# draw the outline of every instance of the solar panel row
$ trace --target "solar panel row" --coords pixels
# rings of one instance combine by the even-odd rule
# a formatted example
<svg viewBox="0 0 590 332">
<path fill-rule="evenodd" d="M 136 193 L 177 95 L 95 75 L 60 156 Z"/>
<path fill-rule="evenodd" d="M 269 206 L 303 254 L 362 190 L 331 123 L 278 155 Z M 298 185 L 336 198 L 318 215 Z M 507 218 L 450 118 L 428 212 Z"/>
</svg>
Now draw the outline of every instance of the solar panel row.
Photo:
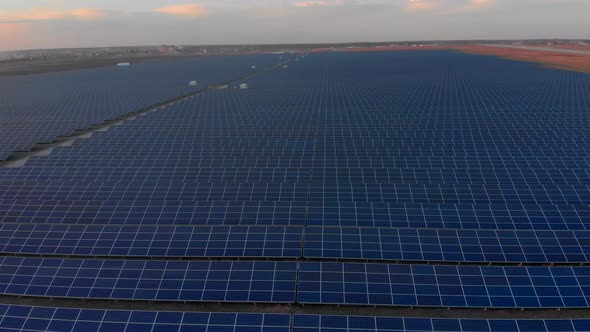
<svg viewBox="0 0 590 332">
<path fill-rule="evenodd" d="M 82 201 L 61 200 L 56 201 L 4 200 L 0 204 L 1 222 L 30 223 L 97 224 L 142 225 L 301 225 L 305 223 L 306 209 L 305 202 L 275 201 L 156 201 L 152 200 L 132 201 L 113 200 L 103 201 L 94 200 Z"/>
<path fill-rule="evenodd" d="M 495 267 L 473 266 L 422 265 L 369 264 L 314 262 L 301 262 L 299 268 L 297 298 L 300 303 L 318 303 L 397 306 L 408 306 L 510 308 L 585 308 L 589 306 L 590 269 L 583 267 Z"/>
<path fill-rule="evenodd" d="M 494 204 L 498 205 L 521 204 L 539 205 L 558 204 L 590 204 L 590 191 L 587 184 L 570 185 L 542 184 L 532 186 L 527 184 L 519 186 L 490 184 L 470 185 L 387 184 L 321 183 L 313 182 L 311 186 L 310 199 L 314 201 L 333 202 L 403 203 L 450 204 Z M 21 181 L 7 181 L 0 188 L 0 199 L 58 200 L 71 198 L 88 199 L 95 197 L 97 190 L 113 189 L 111 199 L 134 200 L 140 198 L 157 199 L 163 195 L 171 199 L 175 196 L 184 200 L 251 200 L 288 201 L 305 200 L 308 192 L 308 183 L 277 183 L 249 182 L 246 178 L 243 182 L 195 182 L 189 187 L 190 181 L 168 182 L 164 180 L 146 187 L 136 182 L 64 182 L 56 189 L 54 183 L 41 181 L 28 183 L 25 187 Z M 511 191 L 513 195 L 504 195 L 506 191 Z M 237 174 L 234 180 L 240 179 Z M 224 177 L 231 176 L 227 172 Z M 441 178 L 450 179 L 442 175 Z M 407 183 L 412 180 L 403 180 Z"/>
<path fill-rule="evenodd" d="M 146 311 L 34 307 L 14 305 L 0 305 L 0 328 L 4 331 L 16 331 L 39 332 L 43 331 L 66 332 L 85 332 L 90 331 L 113 332 L 189 332 L 205 331 L 228 332 L 288 332 L 369 332 L 449 332 L 453 331 L 474 332 L 518 332 L 522 331 L 539 332 L 559 331 L 564 332 L 575 332 L 590 331 L 590 319 L 538 319 L 524 320 L 502 319 L 480 319 L 406 318 L 322 315 L 266 313 L 222 313 L 159 311 Z"/>
<path fill-rule="evenodd" d="M 309 208 L 309 224 L 314 225 L 338 226 L 375 227 L 400 227 L 423 228 L 500 230 L 585 230 L 590 229 L 590 209 L 588 205 L 546 205 L 524 204 L 497 205 L 481 204 L 434 204 L 414 203 L 410 204 L 345 202 L 341 203 L 327 203 L 311 202 Z"/>
<path fill-rule="evenodd" d="M 5 257 L 0 260 L 0 294 L 52 297 L 140 300 L 227 302 L 270 302 L 293 303 L 295 298 L 297 262 L 284 262 L 242 261 L 238 262 L 150 260 L 90 260 L 19 258 Z"/>
<path fill-rule="evenodd" d="M 300 257 L 302 252 L 301 248 L 303 228 L 294 226 L 283 227 L 249 226 L 87 226 L 27 224 L 0 224 L 0 250 L 4 253 L 29 254 L 95 256 L 133 256 L 156 257 Z"/>
<path fill-rule="evenodd" d="M 144 260 L 96 260 L 50 259 L 5 257 L 0 260 L 0 290 L 1 294 L 50 297 L 201 302 L 253 302 L 308 303 L 399 306 L 475 307 L 492 308 L 581 308 L 589 306 L 590 267 L 507 267 L 408 265 L 380 264 L 252 261 L 228 262 Z"/>
<path fill-rule="evenodd" d="M 497 262 L 526 262 L 530 263 L 567 262 L 572 263 L 581 259 L 586 263 L 586 257 L 590 252 L 590 234 L 585 231 L 515 231 L 423 229 L 356 227 L 320 227 L 310 226 L 305 229 L 303 257 L 333 258 L 344 259 L 348 258 L 416 261 Z"/>
<path fill-rule="evenodd" d="M 419 318 L 400 318 L 378 317 L 323 315 L 309 315 L 295 314 L 293 318 L 293 332 L 300 332 L 376 332 L 448 332 L 452 331 L 473 332 L 516 332 L 527 331 L 531 332 L 570 331 L 590 331 L 588 319 L 561 320 L 541 319 L 522 320 L 504 319 L 469 319 Z"/>
<path fill-rule="evenodd" d="M 285 332 L 290 331 L 290 314 L 233 313 L 176 312 L 154 311 L 108 310 L 63 308 L 34 307 L 11 305 L 0 305 L 0 330 L 5 331 L 23 331 L 82 332 L 94 331 L 107 332 L 196 332 L 200 331 L 223 332 L 255 332 Z"/>
<path fill-rule="evenodd" d="M 502 230 L 590 230 L 590 207 L 586 205 L 494 205 L 418 204 L 364 203 L 328 203 L 296 201 L 209 201 L 145 200 L 132 201 L 118 200 L 55 200 L 51 201 L 17 200 L 0 200 L 0 222 L 6 223 L 107 224 L 148 225 L 304 225 L 307 220 L 308 225 L 372 227 L 424 228 Z"/>
<path fill-rule="evenodd" d="M 525 263 L 590 263 L 590 231 L 518 231 L 440 230 L 401 228 L 289 226 L 172 226 L 94 225 L 28 224 L 6 223 L 0 225 L 0 250 L 5 253 L 25 254 L 99 256 L 180 257 L 288 257 L 416 261 Z"/>
</svg>

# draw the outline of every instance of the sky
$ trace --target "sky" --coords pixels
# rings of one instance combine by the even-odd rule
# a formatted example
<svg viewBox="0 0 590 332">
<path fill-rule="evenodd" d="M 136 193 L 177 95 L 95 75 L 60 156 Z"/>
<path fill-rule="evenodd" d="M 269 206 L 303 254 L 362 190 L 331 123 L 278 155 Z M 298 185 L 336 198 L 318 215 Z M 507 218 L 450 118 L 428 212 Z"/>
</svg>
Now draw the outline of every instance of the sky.
<svg viewBox="0 0 590 332">
<path fill-rule="evenodd" d="M 590 0 L 0 0 L 0 51 L 22 49 L 170 44 L 249 44 L 272 43 L 330 43 L 335 42 L 472 39 L 575 38 L 590 38 Z"/>
</svg>

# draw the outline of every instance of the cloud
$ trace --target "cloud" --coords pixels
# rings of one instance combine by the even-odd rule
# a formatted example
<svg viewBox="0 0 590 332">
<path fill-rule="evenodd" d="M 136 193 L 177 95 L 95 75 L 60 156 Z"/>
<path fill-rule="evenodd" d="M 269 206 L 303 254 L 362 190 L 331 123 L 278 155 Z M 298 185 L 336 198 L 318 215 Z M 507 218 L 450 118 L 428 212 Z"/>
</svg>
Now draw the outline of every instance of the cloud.
<svg viewBox="0 0 590 332">
<path fill-rule="evenodd" d="M 314 1 L 301 1 L 293 3 L 293 6 L 300 8 L 317 7 L 324 7 L 340 5 L 342 4 L 342 0 L 318 0 Z"/>
<path fill-rule="evenodd" d="M 486 7 L 490 5 L 491 5 L 492 1 L 490 0 L 472 0 L 471 2 L 471 6 L 475 8 L 479 8 Z"/>
<path fill-rule="evenodd" d="M 490 6 L 493 2 L 493 0 L 407 0 L 406 8 L 411 11 L 430 11 L 437 12 L 441 14 L 450 14 L 468 11 L 478 10 Z"/>
<path fill-rule="evenodd" d="M 44 21 L 65 20 L 69 19 L 88 20 L 92 20 L 100 18 L 104 16 L 104 12 L 100 10 L 92 8 L 81 8 L 70 10 L 55 10 L 43 8 L 38 8 L 25 11 L 16 11 L 0 13 L 0 22 L 9 23 Z"/>
<path fill-rule="evenodd" d="M 205 6 L 197 4 L 180 4 L 176 5 L 172 5 L 155 9 L 154 12 L 172 15 L 178 16 L 189 17 L 199 17 L 206 16 L 208 12 Z"/>
<path fill-rule="evenodd" d="M 91 8 L 79 8 L 81 9 L 77 9 L 71 10 L 68 14 L 69 16 L 80 19 L 98 19 L 104 16 L 104 12 L 100 10 Z"/>
<path fill-rule="evenodd" d="M 436 5 L 436 1 L 428 0 L 409 0 L 408 5 L 407 3 L 408 9 L 409 9 L 413 11 L 421 11 L 430 10 L 434 9 Z"/>
</svg>

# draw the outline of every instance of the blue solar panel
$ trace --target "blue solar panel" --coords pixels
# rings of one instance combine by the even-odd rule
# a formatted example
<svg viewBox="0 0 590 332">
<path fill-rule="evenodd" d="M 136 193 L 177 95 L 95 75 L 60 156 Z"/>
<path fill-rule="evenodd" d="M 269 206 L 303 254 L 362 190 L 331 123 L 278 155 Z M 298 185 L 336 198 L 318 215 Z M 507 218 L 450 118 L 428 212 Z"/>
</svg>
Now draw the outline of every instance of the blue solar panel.
<svg viewBox="0 0 590 332">
<path fill-rule="evenodd" d="M 420 265 L 403 265 L 313 262 L 304 262 L 300 264 L 298 280 L 298 303 L 319 303 L 398 306 L 470 307 L 499 308 L 584 308 L 589 306 L 590 296 L 588 292 L 590 281 L 590 268 L 582 267 L 507 267 Z"/>
<path fill-rule="evenodd" d="M 465 230 L 357 227 L 322 227 L 310 226 L 305 229 L 304 246 L 304 258 L 343 258 L 402 261 L 492 262 L 501 263 L 530 263 L 587 262 L 590 257 L 590 231 L 523 231 Z"/>
<path fill-rule="evenodd" d="M 190 257 L 300 257 L 303 243 L 305 247 L 303 258 L 332 258 L 407 261 L 503 262 L 520 263 L 576 262 L 581 263 L 587 262 L 590 251 L 590 233 L 586 231 L 496 231 L 375 228 L 306 227 L 304 237 L 302 226 L 128 226 L 44 225 L 7 223 L 0 225 L 0 250 L 6 253 L 25 254 L 111 256 Z"/>
<path fill-rule="evenodd" d="M 432 204 L 414 203 L 410 204 L 384 203 L 335 202 L 333 203 L 311 202 L 309 206 L 309 225 L 337 226 L 376 227 L 444 228 L 451 229 L 518 230 L 590 230 L 590 209 L 588 205 L 524 205 L 520 204 L 502 205 L 472 204 Z"/>
<path fill-rule="evenodd" d="M 1 200 L 0 205 L 0 222 L 32 223 L 95 224 L 130 225 L 301 225 L 305 224 L 306 211 L 305 202 L 301 201 L 204 201 L 150 200 L 133 201 L 119 200 L 65 200 L 53 201 L 13 200 Z"/>
<path fill-rule="evenodd" d="M 218 261 L 112 260 L 75 260 L 4 257 L 0 261 L 0 293 L 4 294 L 51 297 L 140 300 L 184 301 L 193 302 L 272 302 L 291 303 L 295 301 L 296 271 L 297 264 L 293 262 L 254 262 L 250 261 L 230 262 Z"/>
<path fill-rule="evenodd" d="M 92 256 L 138 256 L 161 257 L 301 257 L 303 227 L 228 226 L 107 226 L 20 224 L 11 223 L 9 224 L 0 224 L 0 251 L 5 253 L 24 254 L 38 254 Z"/>
<path fill-rule="evenodd" d="M 219 332 L 223 331 L 264 332 L 290 332 L 290 314 L 238 313 L 225 312 L 221 313 L 157 311 L 110 310 L 98 309 L 83 309 L 21 306 L 17 305 L 0 305 L 0 330 L 5 331 L 22 331 L 89 332 L 93 331 L 116 332 L 132 331 L 137 332 L 173 332 L 204 331 Z"/>
<path fill-rule="evenodd" d="M 358 170 L 362 175 L 362 183 L 312 183 L 310 195 L 312 200 L 320 199 L 327 202 L 364 202 L 387 203 L 403 203 L 448 204 L 452 203 L 498 205 L 521 204 L 590 204 L 590 191 L 586 185 L 578 185 L 574 186 L 568 183 L 541 183 L 533 187 L 507 185 L 504 181 L 469 184 L 457 184 L 456 171 L 449 174 L 440 173 L 435 175 L 425 171 L 424 179 L 417 180 L 401 175 L 396 179 L 392 173 L 397 169 L 393 168 L 386 169 L 386 179 L 392 183 L 372 183 L 378 175 L 374 169 L 369 168 Z M 335 177 L 340 178 L 342 172 L 348 172 L 348 169 L 341 170 L 337 168 Z M 407 168 L 402 171 L 415 174 L 416 170 Z M 514 195 L 502 195 L 502 192 L 512 191 Z M 564 194 L 568 192 L 575 192 L 570 195 Z M 317 174 L 315 168 L 313 174 Z"/>
<path fill-rule="evenodd" d="M 456 319 L 434 318 L 404 318 L 382 317 L 350 316 L 320 315 L 312 315 L 296 314 L 293 318 L 293 332 L 353 332 L 371 331 L 378 332 L 449 332 L 453 331 L 476 332 L 515 332 L 526 331 L 543 332 L 560 331 L 564 332 L 571 331 L 590 331 L 590 320 L 586 319 L 523 319 L 519 320 L 509 319 Z"/>
</svg>

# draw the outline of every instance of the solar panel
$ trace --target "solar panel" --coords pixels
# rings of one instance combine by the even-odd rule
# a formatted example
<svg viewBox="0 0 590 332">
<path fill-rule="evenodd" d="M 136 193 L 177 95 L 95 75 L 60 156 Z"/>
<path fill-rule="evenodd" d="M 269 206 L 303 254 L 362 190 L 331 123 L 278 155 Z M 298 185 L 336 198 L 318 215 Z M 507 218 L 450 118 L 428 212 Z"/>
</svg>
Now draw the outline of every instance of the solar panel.
<svg viewBox="0 0 590 332">
<path fill-rule="evenodd" d="M 537 205 L 533 204 L 525 205 L 521 204 L 501 205 L 475 204 L 434 204 L 414 203 L 410 204 L 384 203 L 334 202 L 323 203 L 315 201 L 309 203 L 309 220 L 308 224 L 324 226 L 375 227 L 430 228 L 500 230 L 586 230 L 590 229 L 590 210 L 587 205 Z"/>
<path fill-rule="evenodd" d="M 361 227 L 324 227 L 310 226 L 305 228 L 304 257 L 312 258 L 361 259 L 403 261 L 421 261 L 523 263 L 562 263 L 587 262 L 590 251 L 590 233 L 586 231 L 560 231 L 486 230 L 387 228 Z"/>
<path fill-rule="evenodd" d="M 157 311 L 116 310 L 19 306 L 21 305 L 0 305 L 0 330 L 5 331 L 61 331 L 80 332 L 97 331 L 122 332 L 126 331 L 143 332 L 153 332 L 224 331 L 255 331 L 268 332 L 272 331 L 285 332 L 290 331 L 290 314 L 239 313 L 225 312 L 221 313 Z"/>
<path fill-rule="evenodd" d="M 529 331 L 544 332 L 557 331 L 570 332 L 590 331 L 590 319 L 523 319 L 519 320 L 511 319 L 457 319 L 435 318 L 404 318 L 382 317 L 352 316 L 320 315 L 312 315 L 296 314 L 293 318 L 293 332 L 336 332 L 343 331 L 408 332 L 426 331 L 439 332 L 462 331 L 476 332 L 510 332 Z"/>
<path fill-rule="evenodd" d="M 355 263 L 303 262 L 299 266 L 297 298 L 299 303 L 348 304 L 363 305 L 446 307 L 520 308 L 588 308 L 589 295 L 586 288 L 589 281 L 590 269 L 585 267 L 537 267 L 422 265 L 369 264 Z"/>
<path fill-rule="evenodd" d="M 201 302 L 269 302 L 292 303 L 295 299 L 296 275 L 297 264 L 293 262 L 242 261 L 238 262 L 226 261 L 123 260 L 97 260 L 51 259 L 4 257 L 0 261 L 0 293 L 5 294 L 33 296 L 103 299 L 146 300 Z"/>
<path fill-rule="evenodd" d="M 45 224 L 11 224 L 0 224 L 0 251 L 5 253 L 24 254 L 99 256 L 197 257 L 301 257 L 303 227 L 260 226 L 103 226 Z"/>
<path fill-rule="evenodd" d="M 428 168 L 415 173 L 415 169 L 391 167 L 384 170 L 383 174 L 379 174 L 387 179 L 391 183 L 373 183 L 377 175 L 374 169 L 368 168 L 359 169 L 364 183 L 312 183 L 310 195 L 312 200 L 321 199 L 328 202 L 416 203 L 418 198 L 421 203 L 431 204 L 435 203 L 444 204 L 452 203 L 498 205 L 521 204 L 587 204 L 590 200 L 590 190 L 584 185 L 573 186 L 568 183 L 541 183 L 532 188 L 525 186 L 514 187 L 506 184 L 502 181 L 486 181 L 486 183 L 464 184 L 457 184 L 457 171 L 448 170 L 448 175 L 439 169 L 434 171 Z M 336 169 L 335 178 L 340 177 L 342 172 L 348 172 L 348 169 Z M 568 196 L 563 193 L 574 190 L 576 195 Z M 514 195 L 501 195 L 508 190 L 513 191 Z M 417 174 L 409 177 L 403 173 Z M 522 200 L 523 195 L 527 197 L 526 201 Z M 419 174 L 423 179 L 417 179 Z M 318 173 L 314 168 L 314 174 Z"/>
<path fill-rule="evenodd" d="M 305 225 L 306 213 L 305 201 L 251 201 L 247 200 L 215 201 L 141 200 L 132 201 L 122 200 L 72 200 L 46 201 L 24 200 L 1 200 L 0 205 L 0 222 L 23 223 L 32 223 L 81 224 L 141 225 Z"/>
<path fill-rule="evenodd" d="M 506 262 L 515 263 L 588 262 L 590 232 L 584 231 L 498 231 L 371 228 L 307 227 L 303 235 L 303 227 L 293 226 L 111 226 L 20 224 L 0 224 L 0 248 L 4 253 L 103 256 L 197 257 L 301 257 L 301 244 L 305 245 L 303 258 L 365 259 L 403 261 Z"/>
</svg>

